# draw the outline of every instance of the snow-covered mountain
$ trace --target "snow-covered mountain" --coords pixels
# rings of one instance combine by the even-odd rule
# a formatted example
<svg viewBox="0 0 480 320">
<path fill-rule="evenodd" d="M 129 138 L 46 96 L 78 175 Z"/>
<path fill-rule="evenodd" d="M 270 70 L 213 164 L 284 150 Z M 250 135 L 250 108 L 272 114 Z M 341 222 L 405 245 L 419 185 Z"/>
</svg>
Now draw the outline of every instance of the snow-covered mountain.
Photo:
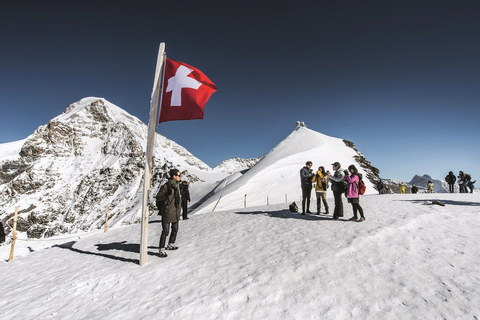
<svg viewBox="0 0 480 320">
<path fill-rule="evenodd" d="M 228 159 L 222 162 L 216 167 L 212 170 L 216 171 L 219 171 L 230 174 L 233 174 L 237 172 L 249 169 L 252 167 L 259 161 L 264 157 L 262 155 L 261 157 L 245 159 L 240 158 L 236 157 L 231 159 Z"/>
<path fill-rule="evenodd" d="M 133 223 L 139 221 L 140 216 L 147 131 L 146 125 L 120 108 L 102 98 L 89 97 L 72 104 L 60 115 L 39 128 L 25 140 L 0 145 L 0 217 L 8 229 L 12 224 L 15 207 L 19 207 L 17 230 L 34 238 L 47 237 L 60 233 L 71 233 L 99 228 L 105 224 L 105 208 L 108 208 L 109 225 Z M 151 194 L 155 194 L 163 179 L 163 173 L 174 167 L 179 168 L 190 182 L 209 185 L 226 177 L 226 173 L 216 172 L 181 146 L 157 133 L 155 143 L 155 165 Z"/>
<path fill-rule="evenodd" d="M 427 184 L 430 180 L 434 185 L 434 192 L 437 193 L 448 193 L 449 188 L 448 183 L 443 180 L 439 180 L 431 177 L 430 175 L 426 174 L 422 175 L 424 176 L 415 175 L 412 179 L 408 184 L 411 186 L 415 185 L 418 187 L 427 188 Z"/>
<path fill-rule="evenodd" d="M 297 125 L 294 131 L 276 146 L 260 161 L 247 172 L 223 188 L 218 188 L 214 194 L 194 211 L 195 213 L 210 212 L 216 206 L 216 210 L 228 210 L 242 208 L 246 205 L 250 207 L 271 204 L 286 203 L 299 200 L 301 195 L 299 171 L 304 166 L 306 161 L 312 161 L 314 169 L 323 166 L 328 170 L 332 170 L 331 164 L 336 161 L 340 162 L 344 170 L 351 164 L 355 164 L 364 177 L 367 188 L 366 194 L 377 193 L 373 186 L 378 180 L 378 169 L 374 168 L 354 146 L 352 142 L 332 137 L 319 133 L 307 128 L 303 125 Z"/>
</svg>

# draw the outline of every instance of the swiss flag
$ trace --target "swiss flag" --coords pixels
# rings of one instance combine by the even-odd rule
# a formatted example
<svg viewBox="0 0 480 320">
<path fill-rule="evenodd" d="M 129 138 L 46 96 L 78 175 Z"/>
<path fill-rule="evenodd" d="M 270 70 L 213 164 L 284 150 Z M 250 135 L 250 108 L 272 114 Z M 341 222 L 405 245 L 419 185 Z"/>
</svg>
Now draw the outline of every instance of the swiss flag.
<svg viewBox="0 0 480 320">
<path fill-rule="evenodd" d="M 217 89 L 210 79 L 198 69 L 182 62 L 175 61 L 167 58 L 165 62 L 165 73 L 159 123 L 169 121 L 178 120 L 203 119 L 204 107 L 210 97 Z"/>
</svg>

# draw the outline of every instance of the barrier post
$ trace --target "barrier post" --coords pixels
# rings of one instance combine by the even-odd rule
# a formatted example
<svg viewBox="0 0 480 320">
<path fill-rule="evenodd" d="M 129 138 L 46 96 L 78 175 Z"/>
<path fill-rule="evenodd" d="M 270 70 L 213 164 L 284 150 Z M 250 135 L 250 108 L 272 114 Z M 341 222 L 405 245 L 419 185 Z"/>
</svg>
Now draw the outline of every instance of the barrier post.
<svg viewBox="0 0 480 320">
<path fill-rule="evenodd" d="M 247 194 L 245 194 L 244 197 L 244 208 L 246 208 Z"/>
<path fill-rule="evenodd" d="M 105 222 L 104 232 L 107 232 L 108 230 L 108 207 L 106 204 L 105 209 L 106 214 L 105 219 L 106 219 Z"/>
<path fill-rule="evenodd" d="M 269 196 L 267 196 L 267 205 L 269 205 Z"/>
<path fill-rule="evenodd" d="M 15 209 L 14 221 L 12 233 L 12 241 L 10 253 L 8 261 L 9 261 L 13 260 L 15 243 L 17 238 L 16 228 L 17 224 L 18 209 L 18 205 Z"/>
<path fill-rule="evenodd" d="M 220 196 L 217 202 L 212 211 L 213 213 L 216 208 L 219 202 L 222 197 L 223 196 Z"/>
</svg>

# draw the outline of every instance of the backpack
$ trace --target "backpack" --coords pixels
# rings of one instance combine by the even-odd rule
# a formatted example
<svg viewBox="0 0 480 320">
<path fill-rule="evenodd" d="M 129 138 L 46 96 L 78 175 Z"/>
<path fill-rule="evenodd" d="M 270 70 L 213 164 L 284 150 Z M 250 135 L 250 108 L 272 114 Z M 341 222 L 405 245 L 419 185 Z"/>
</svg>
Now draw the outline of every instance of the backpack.
<svg viewBox="0 0 480 320">
<path fill-rule="evenodd" d="M 471 176 L 468 174 L 466 174 L 465 177 L 467 181 L 470 181 L 471 180 Z"/>
<path fill-rule="evenodd" d="M 360 180 L 359 178 L 358 187 L 359 195 L 364 195 L 364 194 L 366 190 L 366 186 L 361 178 Z"/>
<path fill-rule="evenodd" d="M 298 207 L 294 201 L 293 203 L 289 205 L 289 210 L 292 212 L 298 212 Z"/>
</svg>

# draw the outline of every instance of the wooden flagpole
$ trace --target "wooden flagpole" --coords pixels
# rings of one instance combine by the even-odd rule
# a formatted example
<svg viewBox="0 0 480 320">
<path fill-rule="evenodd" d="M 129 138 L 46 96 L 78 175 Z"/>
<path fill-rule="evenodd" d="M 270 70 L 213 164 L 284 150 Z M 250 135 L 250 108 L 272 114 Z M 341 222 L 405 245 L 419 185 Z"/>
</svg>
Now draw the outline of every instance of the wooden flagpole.
<svg viewBox="0 0 480 320">
<path fill-rule="evenodd" d="M 141 236 L 140 247 L 140 258 L 139 263 L 142 267 L 147 261 L 148 235 L 148 220 L 149 216 L 148 211 L 148 203 L 151 180 L 151 176 L 153 165 L 153 159 L 155 139 L 155 132 L 158 119 L 158 109 L 161 98 L 163 83 L 163 73 L 165 58 L 165 43 L 160 43 L 155 74 L 154 83 L 151 99 L 150 114 L 148 128 L 148 132 L 146 152 L 146 159 L 144 177 L 144 184 L 142 202 Z"/>
</svg>

